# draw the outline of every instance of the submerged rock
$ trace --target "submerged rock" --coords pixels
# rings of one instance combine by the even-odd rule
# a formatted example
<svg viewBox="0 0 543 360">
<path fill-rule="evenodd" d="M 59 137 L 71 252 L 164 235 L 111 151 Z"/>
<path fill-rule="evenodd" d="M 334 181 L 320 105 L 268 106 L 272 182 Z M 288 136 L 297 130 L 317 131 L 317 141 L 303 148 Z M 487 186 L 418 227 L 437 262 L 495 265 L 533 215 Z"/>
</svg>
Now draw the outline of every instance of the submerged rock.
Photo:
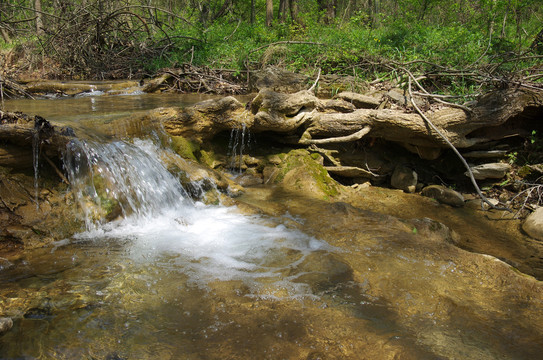
<svg viewBox="0 0 543 360">
<path fill-rule="evenodd" d="M 461 194 L 456 191 L 441 185 L 431 185 L 422 189 L 421 195 L 436 199 L 438 202 L 456 207 L 460 207 L 464 206 L 464 198 Z"/>
<path fill-rule="evenodd" d="M 5 317 L 0 317 L 0 335 L 1 335 L 5 333 L 11 329 L 13 325 L 13 322 L 11 318 Z"/>
</svg>

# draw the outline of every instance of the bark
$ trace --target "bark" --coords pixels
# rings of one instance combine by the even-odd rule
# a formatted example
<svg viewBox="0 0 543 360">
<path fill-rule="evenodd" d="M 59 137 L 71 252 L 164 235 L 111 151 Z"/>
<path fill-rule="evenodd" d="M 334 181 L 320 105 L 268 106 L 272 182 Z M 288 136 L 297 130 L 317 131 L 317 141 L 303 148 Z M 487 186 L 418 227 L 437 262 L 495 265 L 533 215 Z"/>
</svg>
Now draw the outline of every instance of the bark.
<svg viewBox="0 0 543 360">
<path fill-rule="evenodd" d="M 340 111 L 335 110 L 339 104 L 328 100 L 320 100 L 307 90 L 292 94 L 284 94 L 262 89 L 245 110 L 234 98 L 225 98 L 218 101 L 211 100 L 189 108 L 176 110 L 163 122 L 167 131 L 173 134 L 186 136 L 202 141 L 210 140 L 219 132 L 244 126 L 255 133 L 274 133 L 279 135 L 278 139 L 286 143 L 296 143 L 302 145 L 355 141 L 365 136 L 383 139 L 409 145 L 410 149 L 419 153 L 423 157 L 435 156 L 442 149 L 448 147 L 447 143 L 437 132 L 432 130 L 420 115 L 402 110 L 351 108 L 344 106 L 339 107 Z M 517 133 L 525 124 L 526 116 L 532 116 L 536 120 L 543 111 L 543 93 L 526 90 L 516 90 L 512 89 L 494 92 L 482 97 L 470 113 L 458 108 L 444 107 L 424 113 L 455 147 L 466 148 L 481 143 L 510 136 L 512 131 Z"/>
<path fill-rule="evenodd" d="M 5 28 L 3 27 L 1 23 L 0 24 L 0 34 L 1 34 L 3 39 L 5 43 L 11 43 L 11 40 L 9 34 Z"/>
<path fill-rule="evenodd" d="M 269 27 L 271 27 L 273 19 L 273 0 L 266 0 L 266 25 Z"/>
<path fill-rule="evenodd" d="M 290 0 L 289 2 L 291 18 L 293 23 L 296 23 L 301 24 L 301 21 L 298 15 L 299 13 L 299 9 L 297 0 Z"/>
<path fill-rule="evenodd" d="M 42 13 L 41 0 L 35 0 L 34 3 L 35 12 L 36 16 L 36 34 L 39 36 L 43 35 L 43 26 Z"/>
<path fill-rule="evenodd" d="M 288 0 L 280 0 L 279 5 L 278 14 L 278 18 L 281 23 L 284 23 L 286 19 L 287 15 Z"/>
<path fill-rule="evenodd" d="M 251 9 L 250 22 L 252 26 L 255 22 L 255 16 L 256 12 L 255 3 L 256 0 L 251 0 Z"/>
<path fill-rule="evenodd" d="M 337 0 L 318 0 L 319 10 L 324 12 L 324 22 L 328 24 L 332 22 L 336 16 Z"/>
</svg>

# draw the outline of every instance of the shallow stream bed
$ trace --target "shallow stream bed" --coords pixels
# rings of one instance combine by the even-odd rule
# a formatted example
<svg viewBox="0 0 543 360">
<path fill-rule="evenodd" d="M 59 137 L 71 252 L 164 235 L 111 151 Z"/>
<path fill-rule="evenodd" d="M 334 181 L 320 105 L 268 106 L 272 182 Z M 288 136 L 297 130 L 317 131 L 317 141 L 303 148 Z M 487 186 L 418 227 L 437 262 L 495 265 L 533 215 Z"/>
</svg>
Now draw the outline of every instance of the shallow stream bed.
<svg viewBox="0 0 543 360">
<path fill-rule="evenodd" d="M 483 239 L 507 231 L 488 230 L 470 214 L 386 190 L 365 189 L 328 202 L 269 186 L 249 187 L 236 206 L 208 205 L 189 199 L 156 157 L 156 145 L 148 140 L 139 140 L 91 148 L 98 170 L 113 172 L 117 188 L 128 188 L 126 197 L 133 214 L 112 223 L 88 226 L 88 230 L 44 248 L 28 251 L 16 258 L 0 260 L 0 316 L 9 316 L 15 321 L 12 329 L 0 337 L 0 358 L 15 359 L 474 359 L 537 359 L 543 350 L 543 283 L 493 256 L 467 251 L 470 240 L 479 251 L 493 246 L 490 238 L 483 246 Z M 127 112 L 147 101 L 144 95 L 48 100 L 55 112 L 70 101 L 65 114 L 26 109 L 23 101 L 6 106 L 79 126 L 91 127 L 98 121 Z M 73 110 L 103 101 L 112 110 Z M 165 104 L 186 104 L 181 97 Z M 113 156 L 113 149 L 121 149 L 124 156 Z"/>
</svg>

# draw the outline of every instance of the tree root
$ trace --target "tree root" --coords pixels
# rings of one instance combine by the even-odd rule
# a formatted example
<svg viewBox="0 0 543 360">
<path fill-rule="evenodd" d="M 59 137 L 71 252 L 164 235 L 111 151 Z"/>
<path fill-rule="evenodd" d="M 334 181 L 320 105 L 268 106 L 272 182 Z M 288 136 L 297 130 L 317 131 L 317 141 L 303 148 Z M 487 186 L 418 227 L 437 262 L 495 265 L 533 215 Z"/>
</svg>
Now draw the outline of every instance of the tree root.
<svg viewBox="0 0 543 360">
<path fill-rule="evenodd" d="M 351 142 L 359 140 L 366 135 L 372 130 L 371 126 L 365 126 L 360 130 L 350 135 L 338 137 L 329 138 L 321 139 L 308 139 L 303 137 L 299 140 L 299 144 L 303 145 L 318 144 L 343 143 L 341 142 Z"/>
<path fill-rule="evenodd" d="M 472 183 L 477 193 L 482 200 L 481 204 L 481 208 L 484 210 L 483 202 L 490 206 L 492 208 L 496 210 L 503 210 L 511 212 L 512 210 L 507 207 L 500 207 L 496 206 L 489 201 L 484 195 L 480 189 L 475 179 L 472 171 L 469 165 L 465 159 L 456 148 L 448 139 L 428 118 L 420 109 L 414 101 L 412 92 L 411 87 L 411 79 L 413 75 L 409 72 L 409 79 L 408 90 L 410 98 L 410 102 L 416 111 L 432 129 L 435 132 L 441 137 L 454 152 L 458 157 L 466 168 Z"/>
</svg>

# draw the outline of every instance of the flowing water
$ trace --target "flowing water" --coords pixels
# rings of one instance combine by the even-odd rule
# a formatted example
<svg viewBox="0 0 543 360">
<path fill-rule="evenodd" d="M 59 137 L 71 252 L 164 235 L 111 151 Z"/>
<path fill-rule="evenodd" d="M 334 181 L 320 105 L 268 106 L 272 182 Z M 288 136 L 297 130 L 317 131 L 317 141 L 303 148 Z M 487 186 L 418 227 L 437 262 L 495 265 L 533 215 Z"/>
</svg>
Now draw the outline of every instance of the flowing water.
<svg viewBox="0 0 543 360">
<path fill-rule="evenodd" d="M 164 151 L 154 138 L 121 140 L 94 136 L 71 143 L 63 159 L 86 224 L 86 231 L 47 247 L 24 253 L 24 257 L 9 261 L 0 258 L 0 315 L 14 318 L 14 327 L 0 338 L 0 359 L 23 359 L 538 359 L 543 351 L 543 284 L 493 257 L 467 252 L 451 244 L 451 232 L 428 219 L 409 221 L 353 207 L 345 203 L 328 203 L 271 187 L 250 188 L 237 206 L 208 205 L 191 198 L 161 160 Z M 89 98 L 44 101 L 40 114 L 73 125 L 88 124 L 139 109 L 149 98 L 140 95 L 131 97 L 96 97 L 93 103 L 119 103 L 116 107 L 87 109 Z M 109 222 L 99 210 L 111 205 L 117 207 L 116 218 Z M 166 98 L 163 104 L 152 96 L 152 106 L 182 104 L 187 100 Z M 242 129 L 235 152 L 242 156 L 243 133 Z M 5 104 L 24 111 L 24 101 Z M 60 111 L 66 100 L 70 110 Z"/>
</svg>

